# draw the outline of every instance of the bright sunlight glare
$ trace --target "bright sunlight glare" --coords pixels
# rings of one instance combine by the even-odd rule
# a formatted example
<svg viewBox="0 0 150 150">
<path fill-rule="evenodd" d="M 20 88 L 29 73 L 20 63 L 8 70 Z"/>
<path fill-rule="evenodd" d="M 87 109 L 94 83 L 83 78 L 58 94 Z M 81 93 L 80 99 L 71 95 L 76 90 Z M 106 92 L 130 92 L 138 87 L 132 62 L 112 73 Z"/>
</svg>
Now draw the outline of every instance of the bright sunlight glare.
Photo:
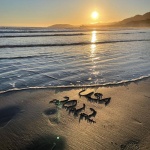
<svg viewBox="0 0 150 150">
<path fill-rule="evenodd" d="M 98 19 L 99 15 L 100 14 L 96 11 L 94 11 L 93 13 L 92 11 L 91 17 L 94 19 Z"/>
</svg>

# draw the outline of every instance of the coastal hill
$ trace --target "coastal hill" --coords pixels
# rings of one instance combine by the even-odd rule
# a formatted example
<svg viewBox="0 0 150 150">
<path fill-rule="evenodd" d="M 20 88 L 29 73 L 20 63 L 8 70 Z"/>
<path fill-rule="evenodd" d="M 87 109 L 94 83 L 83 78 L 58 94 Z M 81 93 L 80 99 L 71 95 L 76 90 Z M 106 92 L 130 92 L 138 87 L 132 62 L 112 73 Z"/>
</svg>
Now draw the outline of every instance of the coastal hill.
<svg viewBox="0 0 150 150">
<path fill-rule="evenodd" d="M 120 26 L 134 26 L 132 27 L 136 26 L 135 27 L 141 26 L 145 26 L 145 27 L 149 26 L 150 28 L 150 12 L 147 12 L 149 13 L 145 13 L 144 15 L 136 15 L 136 16 L 125 19 L 115 24 L 115 25 Z"/>
<path fill-rule="evenodd" d="M 57 29 L 62 28 L 74 28 L 74 26 L 69 24 L 54 24 L 54 25 L 47 27 L 50 28 L 54 28 L 56 29 L 59 28 Z"/>
</svg>

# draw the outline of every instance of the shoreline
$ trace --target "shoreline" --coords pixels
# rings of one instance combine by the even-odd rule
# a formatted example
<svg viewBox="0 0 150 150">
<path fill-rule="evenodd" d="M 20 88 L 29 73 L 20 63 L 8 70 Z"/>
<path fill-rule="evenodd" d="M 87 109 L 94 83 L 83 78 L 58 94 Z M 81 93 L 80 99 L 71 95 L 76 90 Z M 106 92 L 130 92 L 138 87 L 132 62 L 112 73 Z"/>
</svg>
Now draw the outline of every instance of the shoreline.
<svg viewBox="0 0 150 150">
<path fill-rule="evenodd" d="M 104 98 L 111 97 L 110 103 L 107 105 L 97 103 L 92 101 L 88 101 L 84 96 L 79 97 L 79 92 L 84 88 L 67 88 L 45 89 L 32 89 L 17 91 L 13 91 L 0 94 L 0 150 L 15 149 L 53 149 L 51 148 L 62 150 L 78 149 L 97 150 L 95 149 L 108 150 L 125 150 L 129 149 L 136 150 L 140 149 L 143 150 L 150 148 L 149 140 L 150 142 L 150 111 L 149 107 L 150 103 L 150 96 L 149 92 L 150 86 L 150 78 L 135 83 L 135 81 L 127 85 L 112 86 L 106 87 L 88 87 L 83 94 L 86 94 L 90 92 L 98 93 L 102 93 Z M 93 108 L 97 112 L 96 116 L 91 118 L 97 123 L 91 123 L 84 119 L 79 121 L 79 117 L 74 116 L 64 109 L 48 102 L 54 99 L 63 100 L 63 96 L 67 96 L 72 100 L 77 100 L 77 109 L 81 108 L 85 103 L 86 107 L 82 112 L 87 114 L 91 114 L 90 108 Z"/>
<path fill-rule="evenodd" d="M 139 83 L 143 81 L 149 80 L 150 78 L 150 76 L 142 76 L 142 77 L 135 79 L 129 80 L 125 80 L 115 83 L 98 84 L 88 85 L 71 85 L 55 86 L 41 87 L 37 87 L 21 88 L 19 89 L 17 88 L 4 91 L 0 91 L 0 94 L 2 94 L 10 92 L 24 91 L 29 90 L 38 90 L 42 89 L 41 90 L 45 89 L 46 91 L 46 89 L 53 90 L 63 88 L 64 90 L 67 89 L 71 89 L 86 88 L 92 88 L 107 87 L 105 88 L 110 87 L 110 88 L 112 87 L 123 86 L 127 86 L 133 83 Z"/>
</svg>

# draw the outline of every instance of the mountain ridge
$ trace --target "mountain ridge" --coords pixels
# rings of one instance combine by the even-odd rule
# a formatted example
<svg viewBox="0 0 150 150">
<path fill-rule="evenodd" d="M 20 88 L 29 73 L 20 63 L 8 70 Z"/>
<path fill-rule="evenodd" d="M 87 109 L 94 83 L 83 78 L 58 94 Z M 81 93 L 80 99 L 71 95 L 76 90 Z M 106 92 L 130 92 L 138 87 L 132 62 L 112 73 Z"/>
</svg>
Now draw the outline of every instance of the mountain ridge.
<svg viewBox="0 0 150 150">
<path fill-rule="evenodd" d="M 70 24 L 55 24 L 53 25 L 47 27 L 50 28 L 57 28 L 55 29 L 60 28 L 71 28 L 76 27 Z"/>
<path fill-rule="evenodd" d="M 150 25 L 148 20 L 150 20 L 150 12 L 148 12 L 142 15 L 136 15 L 132 17 L 128 18 L 125 19 L 117 23 L 119 25 L 127 25 L 128 26 L 132 24 L 132 25 L 136 25 L 136 26 L 138 25 L 134 24 L 134 22 L 140 24 L 144 23 L 145 21 L 145 25 Z"/>
</svg>

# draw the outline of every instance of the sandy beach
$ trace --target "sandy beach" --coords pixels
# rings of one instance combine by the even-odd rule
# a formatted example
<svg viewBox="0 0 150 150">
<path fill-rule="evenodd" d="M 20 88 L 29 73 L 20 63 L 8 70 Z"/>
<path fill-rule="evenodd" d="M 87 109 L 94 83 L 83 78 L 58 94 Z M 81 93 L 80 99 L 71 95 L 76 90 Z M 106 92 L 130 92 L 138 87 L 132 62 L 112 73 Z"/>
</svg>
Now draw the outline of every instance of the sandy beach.
<svg viewBox="0 0 150 150">
<path fill-rule="evenodd" d="M 139 149 L 143 150 L 150 149 L 150 108 L 149 110 L 150 102 L 150 78 L 136 83 L 133 82 L 128 85 L 124 85 L 105 87 L 87 88 L 82 94 L 86 94 L 91 92 L 96 93 L 102 93 L 104 98 L 111 97 L 110 103 L 107 104 L 90 101 L 84 96 L 79 97 L 79 92 L 84 89 L 78 88 L 66 88 L 44 89 L 36 89 L 16 91 L 0 94 L 0 150 L 33 149 L 44 149 L 73 150 L 77 149 L 96 150 L 135 150 Z M 70 113 L 60 106 L 49 102 L 54 99 L 63 100 L 65 96 L 68 96 L 70 100 L 77 100 L 76 109 L 81 108 L 85 103 L 85 109 L 76 116 Z M 85 118 L 80 120 L 80 113 L 91 114 L 91 108 L 96 111 L 96 115 L 90 118 L 97 123 L 88 122 Z"/>
<path fill-rule="evenodd" d="M 77 1 L 63 0 L 65 1 L 39 0 L 14 1 L 6 0 L 0 3 L 0 88 L 0 150 L 150 150 L 150 46 L 150 0 L 116 1 L 109 0 L 105 1 L 97 0 Z"/>
</svg>

